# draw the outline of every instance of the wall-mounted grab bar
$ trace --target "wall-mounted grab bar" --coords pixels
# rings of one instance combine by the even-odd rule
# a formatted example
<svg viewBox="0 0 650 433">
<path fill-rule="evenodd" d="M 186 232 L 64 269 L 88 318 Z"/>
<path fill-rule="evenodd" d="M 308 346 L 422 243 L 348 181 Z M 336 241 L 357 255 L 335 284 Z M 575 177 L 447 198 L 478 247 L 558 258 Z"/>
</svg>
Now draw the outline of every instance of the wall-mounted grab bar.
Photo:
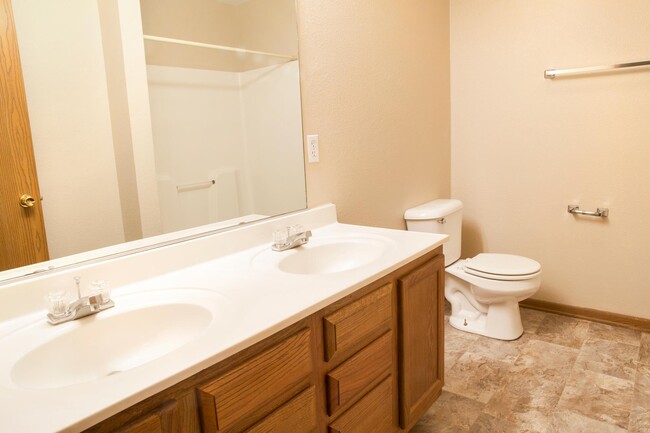
<svg viewBox="0 0 650 433">
<path fill-rule="evenodd" d="M 645 66 L 650 66 L 650 60 L 644 61 L 607 65 L 588 67 L 565 69 L 549 69 L 544 71 L 544 79 L 552 79 L 561 76 L 575 74 L 582 74 L 596 72 L 603 72 L 620 69 Z"/>
<path fill-rule="evenodd" d="M 578 205 L 568 205 L 568 212 L 575 215 L 581 215 L 601 217 L 608 217 L 609 212 L 609 208 L 599 208 L 595 211 L 586 211 L 580 210 Z"/>
<path fill-rule="evenodd" d="M 209 180 L 207 181 L 199 182 L 195 183 L 179 185 L 177 185 L 177 192 L 181 192 L 193 190 L 198 189 L 208 188 L 215 184 L 217 182 L 214 180 Z"/>
</svg>

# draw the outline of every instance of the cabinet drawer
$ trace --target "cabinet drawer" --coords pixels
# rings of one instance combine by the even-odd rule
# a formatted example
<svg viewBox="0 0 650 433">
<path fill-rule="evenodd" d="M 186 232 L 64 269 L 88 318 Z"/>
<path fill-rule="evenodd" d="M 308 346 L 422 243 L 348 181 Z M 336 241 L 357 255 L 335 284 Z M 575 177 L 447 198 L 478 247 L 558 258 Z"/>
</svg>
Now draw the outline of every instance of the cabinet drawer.
<svg viewBox="0 0 650 433">
<path fill-rule="evenodd" d="M 203 426 L 207 432 L 223 432 L 246 427 L 283 404 L 287 395 L 295 394 L 305 383 L 312 369 L 311 346 L 311 334 L 309 329 L 305 329 L 266 350 L 208 383 L 198 388 Z"/>
<path fill-rule="evenodd" d="M 389 369 L 392 363 L 393 333 L 388 332 L 373 342 L 335 369 L 328 373 L 326 378 L 328 401 L 328 415 L 333 415 L 338 409 L 354 399 L 367 387 Z"/>
<path fill-rule="evenodd" d="M 330 424 L 329 429 L 329 433 L 390 433 L 396 430 L 393 420 L 393 408 L 392 377 L 389 376 L 365 396 L 356 404 L 340 417 Z"/>
<path fill-rule="evenodd" d="M 361 342 L 391 328 L 392 311 L 392 283 L 389 283 L 359 299 L 324 317 L 325 353 L 325 360 L 329 362 L 336 353 L 343 352 Z"/>
<path fill-rule="evenodd" d="M 177 423 L 177 403 L 174 399 L 166 402 L 158 408 L 151 412 L 146 414 L 127 425 L 113 431 L 120 433 L 180 433 Z"/>
<path fill-rule="evenodd" d="M 315 387 L 312 386 L 295 397 L 265 418 L 253 427 L 247 430 L 246 433 L 280 433 L 284 432 L 301 433 L 308 433 L 313 432 L 316 428 L 316 400 Z"/>
</svg>

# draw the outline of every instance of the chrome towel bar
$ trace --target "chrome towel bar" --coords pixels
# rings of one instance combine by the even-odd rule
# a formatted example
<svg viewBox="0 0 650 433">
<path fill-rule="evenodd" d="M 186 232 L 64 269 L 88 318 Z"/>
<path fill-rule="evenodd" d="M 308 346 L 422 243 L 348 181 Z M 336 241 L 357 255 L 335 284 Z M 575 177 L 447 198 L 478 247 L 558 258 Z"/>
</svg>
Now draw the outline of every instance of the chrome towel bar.
<svg viewBox="0 0 650 433">
<path fill-rule="evenodd" d="M 568 205 L 568 213 L 576 215 L 582 215 L 600 217 L 608 217 L 609 212 L 609 208 L 597 208 L 596 211 L 586 211 L 580 210 L 578 205 Z"/>
<path fill-rule="evenodd" d="M 650 60 L 644 61 L 598 66 L 577 68 L 565 69 L 549 69 L 544 71 L 544 79 L 552 79 L 561 76 L 575 74 L 583 74 L 595 72 L 603 72 L 620 69 L 645 66 L 650 66 Z"/>
</svg>

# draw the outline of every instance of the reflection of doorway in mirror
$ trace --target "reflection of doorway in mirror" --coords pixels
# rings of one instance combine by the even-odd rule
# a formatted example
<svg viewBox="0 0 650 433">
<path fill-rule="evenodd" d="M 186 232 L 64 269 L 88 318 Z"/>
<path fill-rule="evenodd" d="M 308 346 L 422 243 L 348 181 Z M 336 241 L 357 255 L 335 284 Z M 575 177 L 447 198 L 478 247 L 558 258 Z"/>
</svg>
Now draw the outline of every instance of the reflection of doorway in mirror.
<svg viewBox="0 0 650 433">
<path fill-rule="evenodd" d="M 23 79 L 10 0 L 0 0 L 0 165 L 2 176 L 0 188 L 0 271 L 48 260 L 48 253 L 31 137 Z"/>
</svg>

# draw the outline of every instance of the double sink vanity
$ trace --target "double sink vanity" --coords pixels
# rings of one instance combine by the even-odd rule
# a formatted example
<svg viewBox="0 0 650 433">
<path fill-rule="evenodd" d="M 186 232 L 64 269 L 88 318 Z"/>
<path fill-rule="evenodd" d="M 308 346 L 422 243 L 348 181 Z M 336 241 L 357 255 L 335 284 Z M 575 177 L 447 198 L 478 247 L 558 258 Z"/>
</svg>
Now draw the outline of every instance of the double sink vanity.
<svg viewBox="0 0 650 433">
<path fill-rule="evenodd" d="M 338 224 L 334 205 L 326 205 L 216 233 L 129 254 L 74 264 L 0 284 L 0 430 L 15 432 L 86 431 L 189 432 L 407 432 L 440 394 L 443 381 L 443 320 L 444 260 L 441 247 L 447 236 Z M 54 290 L 73 289 L 76 276 L 84 292 L 87 282 L 100 279 L 111 282 L 113 308 L 53 326 L 47 322 L 45 298 Z M 282 251 L 271 250 L 272 232 L 299 223 L 313 234 L 304 245 Z"/>
</svg>

